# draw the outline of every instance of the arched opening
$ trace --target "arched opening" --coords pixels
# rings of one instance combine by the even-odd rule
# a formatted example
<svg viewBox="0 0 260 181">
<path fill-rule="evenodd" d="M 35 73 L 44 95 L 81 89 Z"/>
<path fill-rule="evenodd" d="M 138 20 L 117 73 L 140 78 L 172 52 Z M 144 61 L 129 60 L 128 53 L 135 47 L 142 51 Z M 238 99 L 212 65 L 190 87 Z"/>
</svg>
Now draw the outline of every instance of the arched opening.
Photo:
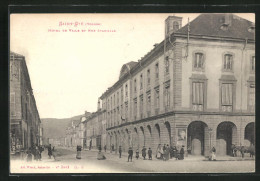
<svg viewBox="0 0 260 181">
<path fill-rule="evenodd" d="M 161 141 L 160 136 L 160 126 L 157 124 L 155 124 L 154 138 L 152 139 L 154 139 L 155 147 L 156 149 L 157 147 L 161 142 L 160 139 Z"/>
<path fill-rule="evenodd" d="M 167 132 L 167 136 L 166 139 L 167 137 L 166 144 L 172 145 L 171 144 L 171 129 L 170 124 L 171 123 L 167 122 L 165 124 Z"/>
<path fill-rule="evenodd" d="M 232 144 L 237 145 L 237 129 L 234 123 L 230 122 L 223 122 L 219 124 L 217 128 L 217 141 L 216 150 L 218 155 L 231 155 L 232 153 L 232 152 L 231 148 Z"/>
<path fill-rule="evenodd" d="M 139 141 L 137 129 L 135 126 L 134 131 L 133 142 L 133 146 L 136 151 L 137 147 L 139 150 Z"/>
<path fill-rule="evenodd" d="M 149 125 L 147 125 L 147 130 L 149 131 L 146 131 L 146 143 L 145 143 L 147 147 L 147 148 L 151 148 L 152 146 L 152 133 L 151 126 Z"/>
<path fill-rule="evenodd" d="M 188 127 L 187 142 L 187 147 L 189 154 L 196 155 L 205 155 L 206 146 L 205 141 L 206 136 L 205 135 L 205 131 L 208 126 L 204 122 L 200 121 L 194 121 L 190 123 Z"/>
<path fill-rule="evenodd" d="M 256 123 L 252 122 L 248 124 L 247 124 L 245 128 L 245 132 L 244 137 L 245 140 L 244 143 L 245 146 L 250 146 L 255 145 L 255 124 Z"/>
<path fill-rule="evenodd" d="M 141 125 L 140 130 L 141 130 L 140 139 L 140 143 L 141 149 L 144 145 L 145 147 L 145 140 L 144 129 Z"/>
</svg>

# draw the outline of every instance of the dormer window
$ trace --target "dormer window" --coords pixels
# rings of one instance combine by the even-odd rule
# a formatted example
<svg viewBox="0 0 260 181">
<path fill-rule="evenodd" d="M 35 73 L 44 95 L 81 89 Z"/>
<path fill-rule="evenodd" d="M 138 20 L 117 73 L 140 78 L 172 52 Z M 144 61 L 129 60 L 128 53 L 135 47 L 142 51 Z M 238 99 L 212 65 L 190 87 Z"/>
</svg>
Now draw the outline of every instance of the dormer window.
<svg viewBox="0 0 260 181">
<path fill-rule="evenodd" d="M 201 71 L 204 70 L 204 54 L 200 52 L 198 52 L 194 54 L 193 69 L 197 71 Z"/>
<path fill-rule="evenodd" d="M 225 54 L 224 56 L 223 69 L 225 71 L 232 71 L 233 69 L 233 55 L 229 54 Z"/>
</svg>

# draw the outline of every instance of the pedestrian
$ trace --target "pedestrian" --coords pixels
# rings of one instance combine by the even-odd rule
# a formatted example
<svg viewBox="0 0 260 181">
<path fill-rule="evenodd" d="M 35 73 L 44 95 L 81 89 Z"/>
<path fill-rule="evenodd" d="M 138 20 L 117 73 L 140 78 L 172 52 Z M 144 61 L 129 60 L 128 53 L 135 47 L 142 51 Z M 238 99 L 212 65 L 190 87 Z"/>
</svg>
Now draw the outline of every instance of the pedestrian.
<svg viewBox="0 0 260 181">
<path fill-rule="evenodd" d="M 104 147 L 105 153 L 106 151 L 106 144 Z"/>
<path fill-rule="evenodd" d="M 168 144 L 167 145 L 165 151 L 165 161 L 169 160 L 170 154 L 170 148 Z"/>
<path fill-rule="evenodd" d="M 122 150 L 121 146 L 119 146 L 119 158 L 121 158 Z"/>
<path fill-rule="evenodd" d="M 114 150 L 114 145 L 112 143 L 112 153 Z"/>
<path fill-rule="evenodd" d="M 52 151 L 52 155 L 55 161 L 56 161 L 57 151 L 56 153 L 55 146 L 53 146 Z"/>
<path fill-rule="evenodd" d="M 244 158 L 245 149 L 243 145 L 241 148 L 241 152 L 240 150 L 242 158 Z"/>
<path fill-rule="evenodd" d="M 136 154 L 136 159 L 140 158 L 139 157 L 139 149 L 137 147 Z"/>
<path fill-rule="evenodd" d="M 77 145 L 77 153 L 76 157 L 77 159 L 81 159 L 81 153 L 82 147 L 79 145 Z"/>
<path fill-rule="evenodd" d="M 182 147 L 180 151 L 180 154 L 179 159 L 182 160 L 184 159 L 184 145 L 182 145 Z"/>
<path fill-rule="evenodd" d="M 27 162 L 32 162 L 32 157 L 31 148 L 29 148 L 29 150 L 27 152 Z"/>
<path fill-rule="evenodd" d="M 102 149 L 100 144 L 98 147 L 99 152 L 101 152 Z"/>
<path fill-rule="evenodd" d="M 166 144 L 164 144 L 163 149 L 164 152 L 166 149 Z"/>
<path fill-rule="evenodd" d="M 173 157 L 173 146 L 170 146 L 170 159 L 174 158 Z"/>
<path fill-rule="evenodd" d="M 106 158 L 102 152 L 100 151 L 99 150 L 97 157 L 98 160 L 105 160 Z"/>
<path fill-rule="evenodd" d="M 49 159 L 51 159 L 52 153 L 51 143 L 50 145 L 49 143 L 48 149 L 48 153 Z"/>
<path fill-rule="evenodd" d="M 149 146 L 148 153 L 149 160 L 152 160 L 152 151 L 150 147 Z"/>
<path fill-rule="evenodd" d="M 41 162 L 42 156 L 43 155 L 41 155 L 44 150 L 43 146 L 41 144 L 39 147 L 39 159 Z"/>
<path fill-rule="evenodd" d="M 40 154 L 39 147 L 37 146 L 35 146 L 35 160 L 38 161 L 40 160 Z"/>
<path fill-rule="evenodd" d="M 211 150 L 211 159 L 212 161 L 216 161 L 216 150 L 214 146 L 213 146 Z"/>
<path fill-rule="evenodd" d="M 92 146 L 92 140 L 91 138 L 89 146 L 89 150 L 91 150 Z"/>
<path fill-rule="evenodd" d="M 145 161 L 146 158 L 146 149 L 144 145 L 142 151 L 142 156 Z"/>
<path fill-rule="evenodd" d="M 158 146 L 156 152 L 156 157 L 157 159 L 161 159 L 161 144 L 158 144 Z"/>
<path fill-rule="evenodd" d="M 132 162 L 133 151 L 131 147 L 129 147 L 128 154 L 128 163 L 130 158 L 131 162 Z"/>
<path fill-rule="evenodd" d="M 173 146 L 173 158 L 176 158 L 177 154 L 177 150 L 176 146 Z"/>
<path fill-rule="evenodd" d="M 238 147 L 234 146 L 234 157 L 237 157 L 237 148 Z"/>
</svg>

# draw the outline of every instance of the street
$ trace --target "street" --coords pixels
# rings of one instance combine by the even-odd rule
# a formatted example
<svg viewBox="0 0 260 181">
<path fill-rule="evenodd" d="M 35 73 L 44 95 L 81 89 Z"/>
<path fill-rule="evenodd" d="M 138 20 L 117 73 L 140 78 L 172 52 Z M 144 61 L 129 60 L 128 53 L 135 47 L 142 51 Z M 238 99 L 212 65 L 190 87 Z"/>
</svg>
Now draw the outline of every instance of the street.
<svg viewBox="0 0 260 181">
<path fill-rule="evenodd" d="M 46 149 L 42 154 L 42 161 L 34 161 L 30 163 L 25 160 L 11 160 L 11 173 L 240 173 L 255 172 L 255 160 L 247 158 L 243 160 L 240 158 L 232 159 L 232 157 L 217 157 L 218 161 L 208 161 L 203 157 L 190 156 L 185 158 L 184 160 L 179 160 L 171 159 L 168 161 L 157 160 L 155 157 L 153 160 L 146 160 L 133 158 L 133 162 L 127 162 L 127 155 L 124 153 L 120 159 L 118 154 L 105 152 L 106 160 L 97 160 L 97 150 L 92 151 L 84 150 L 82 152 L 82 159 L 76 159 L 76 153 L 75 149 L 67 148 L 57 148 L 57 149 L 61 156 L 58 157 L 56 161 L 52 158 L 49 160 Z"/>
</svg>

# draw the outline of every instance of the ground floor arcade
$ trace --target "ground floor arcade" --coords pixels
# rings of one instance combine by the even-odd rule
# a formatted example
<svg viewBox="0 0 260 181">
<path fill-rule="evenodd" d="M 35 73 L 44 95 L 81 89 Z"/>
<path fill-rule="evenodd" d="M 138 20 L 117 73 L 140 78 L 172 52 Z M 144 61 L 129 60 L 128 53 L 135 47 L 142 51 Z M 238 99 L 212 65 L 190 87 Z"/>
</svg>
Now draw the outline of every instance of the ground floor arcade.
<svg viewBox="0 0 260 181">
<path fill-rule="evenodd" d="M 176 114 L 173 116 L 168 116 L 152 120 L 148 120 L 133 124 L 108 129 L 106 140 L 107 149 L 111 149 L 112 144 L 117 152 L 120 145 L 123 151 L 127 151 L 130 146 L 133 147 L 134 151 L 138 148 L 140 151 L 144 146 L 147 148 L 151 148 L 155 154 L 159 143 L 162 145 L 166 144 L 176 146 L 179 150 L 182 145 L 185 145 L 185 149 L 188 154 L 197 155 L 202 155 L 206 156 L 210 154 L 210 149 L 214 146 L 216 149 L 218 155 L 231 155 L 231 145 L 242 146 L 249 146 L 255 143 L 255 116 L 215 115 L 204 115 Z"/>
</svg>

